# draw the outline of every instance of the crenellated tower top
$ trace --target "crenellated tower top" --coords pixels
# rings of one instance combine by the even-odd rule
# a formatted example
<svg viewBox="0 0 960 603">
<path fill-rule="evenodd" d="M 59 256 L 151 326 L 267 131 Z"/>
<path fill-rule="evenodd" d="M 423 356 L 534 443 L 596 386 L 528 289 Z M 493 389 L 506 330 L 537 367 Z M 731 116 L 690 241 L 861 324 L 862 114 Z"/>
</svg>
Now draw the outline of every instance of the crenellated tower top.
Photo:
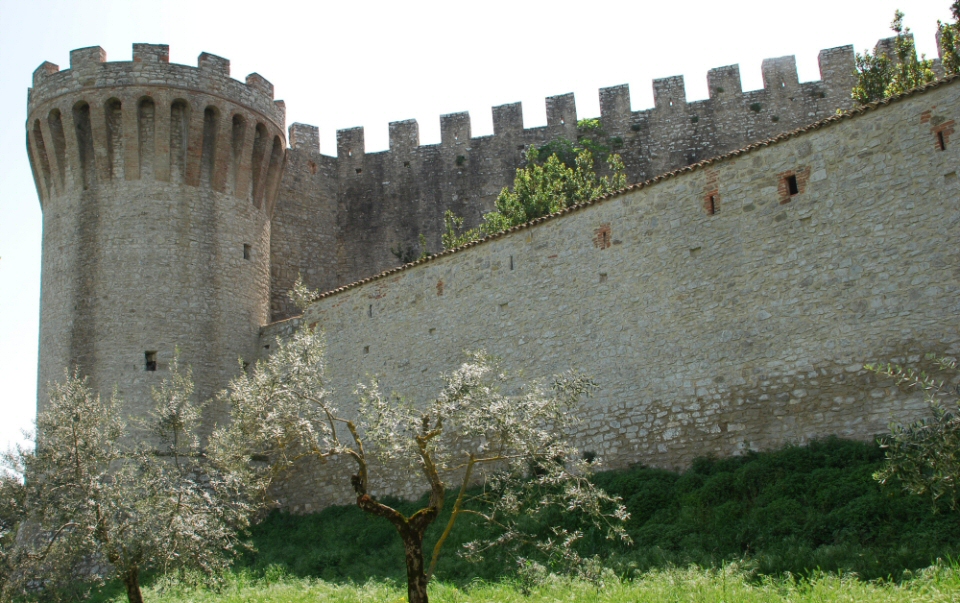
<svg viewBox="0 0 960 603">
<path fill-rule="evenodd" d="M 70 53 L 70 69 L 62 70 L 56 65 L 46 61 L 33 72 L 33 87 L 28 90 L 28 147 L 41 203 L 73 189 L 83 190 L 114 179 L 135 180 L 150 178 L 160 181 L 207 187 L 239 197 L 249 196 L 255 205 L 271 214 L 281 173 L 285 146 L 285 104 L 275 99 L 273 85 L 257 73 L 248 74 L 245 84 L 230 77 L 230 60 L 203 52 L 196 67 L 169 63 L 169 46 L 134 43 L 132 61 L 106 62 L 106 53 L 100 46 L 77 49 Z"/>
</svg>

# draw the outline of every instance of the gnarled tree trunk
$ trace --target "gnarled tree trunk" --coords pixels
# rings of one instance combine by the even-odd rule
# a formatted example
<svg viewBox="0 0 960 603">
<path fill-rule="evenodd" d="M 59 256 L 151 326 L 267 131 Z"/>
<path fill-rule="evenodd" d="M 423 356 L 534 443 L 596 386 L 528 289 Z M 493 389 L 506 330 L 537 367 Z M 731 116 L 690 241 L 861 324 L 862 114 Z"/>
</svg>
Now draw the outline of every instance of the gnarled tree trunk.
<svg viewBox="0 0 960 603">
<path fill-rule="evenodd" d="M 129 603 L 143 603 L 143 600 L 140 588 L 139 579 L 139 568 L 135 566 L 122 575 L 122 580 L 126 588 Z"/>
<path fill-rule="evenodd" d="M 428 579 L 424 570 L 423 544 L 423 533 L 417 533 L 412 530 L 405 534 L 400 530 L 404 545 L 408 587 L 408 603 L 428 603 L 427 587 Z"/>
</svg>

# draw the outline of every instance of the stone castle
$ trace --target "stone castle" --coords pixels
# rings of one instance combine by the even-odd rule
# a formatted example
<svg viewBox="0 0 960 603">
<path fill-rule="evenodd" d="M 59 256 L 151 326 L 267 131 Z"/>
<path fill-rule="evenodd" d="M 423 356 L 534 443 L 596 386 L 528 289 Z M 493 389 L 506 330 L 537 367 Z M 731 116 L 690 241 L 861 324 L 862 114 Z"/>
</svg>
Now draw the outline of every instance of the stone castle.
<svg viewBox="0 0 960 603">
<path fill-rule="evenodd" d="M 43 407 L 47 384 L 74 366 L 96 387 L 148 405 L 150 387 L 159 384 L 175 351 L 192 367 L 199 397 L 208 399 L 239 371 L 305 320 L 326 330 L 331 386 L 348 405 L 354 384 L 377 374 L 384 387 L 415 398 L 429 396 L 467 350 L 485 348 L 530 378 L 577 367 L 604 387 L 587 406 L 581 445 L 616 467 L 638 462 L 676 468 L 703 454 L 728 454 L 830 435 L 870 438 L 890 422 L 922 416 L 923 402 L 874 379 L 861 365 L 876 360 L 917 361 L 923 351 L 960 354 L 957 143 L 953 139 L 960 83 L 952 77 L 876 105 L 853 108 L 854 52 L 849 45 L 820 52 L 821 81 L 799 83 L 793 56 L 765 60 L 762 90 L 742 91 L 737 65 L 708 72 L 709 99 L 687 103 L 682 76 L 655 80 L 653 109 L 632 111 L 627 86 L 601 89 L 601 128 L 635 185 L 601 199 L 403 267 L 390 250 L 415 247 L 421 232 L 437 250 L 446 209 L 476 224 L 523 163 L 527 148 L 581 135 L 572 93 L 546 99 L 547 127 L 524 129 L 519 103 L 493 108 L 494 135 L 473 138 L 467 113 L 441 116 L 441 144 L 420 145 L 416 121 L 391 122 L 389 151 L 366 154 L 362 127 L 337 132 L 337 157 L 321 155 L 316 127 L 285 123 L 285 103 L 273 99 L 273 85 L 256 73 L 234 81 L 227 60 L 204 52 L 195 67 L 168 63 L 168 46 L 135 43 L 131 62 L 108 62 L 101 47 L 73 50 L 68 71 L 46 62 L 35 71 L 28 101 L 27 148 L 43 212 L 42 292 L 38 404 Z M 283 503 L 297 512 L 344 500 L 347 490 L 305 470 L 283 489 Z M 323 293 L 299 318 L 286 297 L 298 274 Z M 418 487 L 399 479 L 389 487 L 400 494 L 418 495 Z M 222 409 L 209 406 L 206 425 L 222 420 Z"/>
</svg>

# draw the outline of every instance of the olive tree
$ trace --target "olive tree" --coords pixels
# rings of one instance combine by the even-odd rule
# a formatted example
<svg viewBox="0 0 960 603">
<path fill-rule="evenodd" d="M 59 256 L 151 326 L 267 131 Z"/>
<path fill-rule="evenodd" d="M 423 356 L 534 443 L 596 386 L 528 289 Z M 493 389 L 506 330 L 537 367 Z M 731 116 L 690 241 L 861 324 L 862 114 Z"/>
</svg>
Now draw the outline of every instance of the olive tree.
<svg viewBox="0 0 960 603">
<path fill-rule="evenodd" d="M 384 394 L 376 383 L 356 387 L 356 405 L 349 412 L 336 406 L 325 376 L 322 333 L 304 326 L 252 371 L 233 380 L 225 396 L 231 407 L 232 422 L 213 436 L 211 449 L 223 465 L 246 476 L 242 480 L 266 494 L 274 477 L 297 464 L 314 461 L 321 464 L 335 457 L 347 458 L 356 471 L 342 487 L 352 489 L 361 510 L 391 522 L 403 542 L 410 603 L 427 602 L 427 589 L 443 547 L 458 518 L 470 513 L 490 523 L 490 538 L 469 544 L 468 553 L 477 556 L 491 546 L 532 541 L 533 536 L 521 529 L 518 517 L 559 507 L 570 513 L 582 513 L 611 538 L 628 539 L 621 525 L 628 515 L 621 503 L 589 482 L 589 468 L 569 440 L 580 413 L 577 402 L 597 386 L 581 376 L 566 375 L 555 378 L 549 386 L 539 383 L 511 390 L 499 363 L 484 353 L 477 353 L 444 378 L 444 384 L 435 397 L 412 401 Z M 407 516 L 374 495 L 388 484 L 374 485 L 374 467 L 398 475 L 418 476 L 429 496 L 426 506 Z M 448 522 L 426 561 L 423 534 L 442 512 L 450 486 L 458 491 Z M 577 536 L 557 530 L 556 536 L 536 543 L 541 549 L 570 551 L 566 546 Z M 486 484 L 470 505 L 471 485 Z"/>
<path fill-rule="evenodd" d="M 122 419 L 122 404 L 115 396 L 107 400 L 92 392 L 85 379 L 75 375 L 54 386 L 48 404 L 38 415 L 34 450 L 8 455 L 8 463 L 20 463 L 27 478 L 24 505 L 25 524 L 31 528 L 13 553 L 16 565 L 11 586 L 12 592 L 31 596 L 83 580 L 101 581 L 116 578 L 124 583 L 130 603 L 142 603 L 140 577 L 143 571 L 193 567 L 213 576 L 224 568 L 237 544 L 237 529 L 245 526 L 248 508 L 241 500 L 234 481 L 211 472 L 199 447 L 196 431 L 200 413 L 193 399 L 193 385 L 189 370 L 182 372 L 174 361 L 169 378 L 152 391 L 153 411 L 137 426 Z"/>
<path fill-rule="evenodd" d="M 960 412 L 960 387 L 957 383 L 960 374 L 955 358 L 932 358 L 943 375 L 938 378 L 916 369 L 890 365 L 867 365 L 867 369 L 883 376 L 892 377 L 899 386 L 924 392 L 925 397 L 931 408 L 931 417 L 906 425 L 895 423 L 890 426 L 891 433 L 880 440 L 886 459 L 884 466 L 873 477 L 884 485 L 898 485 L 908 492 L 928 498 L 936 509 L 945 507 L 955 512 L 960 511 Z"/>
</svg>

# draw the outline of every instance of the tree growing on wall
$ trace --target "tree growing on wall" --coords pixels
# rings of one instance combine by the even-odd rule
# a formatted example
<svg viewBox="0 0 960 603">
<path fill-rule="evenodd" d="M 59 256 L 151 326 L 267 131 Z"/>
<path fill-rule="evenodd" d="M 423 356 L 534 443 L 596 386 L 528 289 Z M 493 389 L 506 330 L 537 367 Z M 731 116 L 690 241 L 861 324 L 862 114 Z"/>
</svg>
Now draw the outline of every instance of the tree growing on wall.
<svg viewBox="0 0 960 603">
<path fill-rule="evenodd" d="M 944 376 L 937 378 L 915 369 L 889 365 L 867 365 L 867 369 L 880 375 L 893 378 L 898 386 L 923 392 L 933 414 L 928 418 L 908 425 L 891 424 L 891 434 L 881 439 L 881 446 L 885 449 L 886 463 L 873 477 L 882 484 L 897 486 L 910 493 L 926 497 L 936 509 L 946 508 L 954 512 L 960 511 L 960 420 L 960 371 L 954 358 L 933 358 Z"/>
<path fill-rule="evenodd" d="M 913 37 L 909 27 L 903 25 L 904 14 L 897 9 L 890 27 L 896 35 L 894 39 L 893 57 L 881 52 L 857 54 L 855 58 L 858 81 L 852 92 L 852 98 L 861 104 L 874 102 L 912 89 L 935 80 L 937 76 L 933 70 L 933 61 L 922 56 L 918 59 Z M 951 48 L 955 47 L 955 38 L 956 24 L 948 25 L 939 24 L 941 31 L 948 30 Z M 946 62 L 955 70 L 947 73 L 955 73 L 957 60 L 952 59 Z M 955 2 L 953 6 L 955 18 L 960 5 Z"/>
<path fill-rule="evenodd" d="M 212 473 L 201 452 L 195 430 L 199 420 L 190 372 L 180 370 L 174 360 L 169 378 L 153 391 L 154 408 L 140 429 L 134 429 L 121 419 L 121 403 L 115 399 L 105 400 L 91 391 L 85 380 L 74 375 L 55 387 L 46 408 L 38 414 L 35 448 L 8 455 L 6 466 L 17 465 L 28 478 L 23 499 L 25 522 L 32 530 L 13 553 L 16 569 L 8 592 L 22 596 L 56 592 L 59 588 L 83 580 L 101 581 L 116 578 L 123 582 L 130 603 L 141 603 L 140 576 L 145 571 L 192 567 L 214 576 L 224 569 L 237 545 L 237 529 L 245 526 L 250 508 L 239 499 L 236 483 Z"/>
<path fill-rule="evenodd" d="M 462 231 L 464 219 L 448 211 L 445 215 L 445 227 L 442 241 L 444 249 L 451 249 L 483 237 L 495 234 L 574 205 L 587 202 L 626 186 L 625 167 L 619 155 L 609 153 L 606 160 L 611 176 L 598 176 L 594 166 L 594 153 L 585 146 L 564 145 L 566 141 L 560 140 L 546 145 L 542 150 L 532 147 L 526 152 L 527 166 L 517 169 L 512 190 L 504 188 L 496 199 L 495 210 L 484 215 L 478 228 Z"/>
<path fill-rule="evenodd" d="M 275 477 L 298 462 L 324 462 L 336 457 L 349 459 L 356 471 L 343 487 L 352 489 L 361 510 L 391 522 L 404 544 L 409 602 L 427 602 L 427 588 L 444 545 L 458 518 L 468 514 L 484 519 L 490 527 L 490 537 L 470 544 L 467 553 L 480 557 L 488 547 L 528 544 L 576 563 L 576 557 L 568 545 L 578 536 L 558 530 L 552 540 L 537 541 L 521 527 L 520 517 L 536 515 L 554 507 L 582 514 L 613 538 L 628 539 L 621 523 L 628 517 L 621 503 L 589 482 L 589 468 L 567 438 L 578 416 L 578 401 L 596 387 L 584 377 L 568 375 L 555 379 L 548 388 L 539 383 L 505 395 L 506 377 L 497 362 L 482 353 L 476 354 L 447 376 L 437 397 L 416 403 L 383 394 L 377 385 L 357 386 L 358 411 L 347 414 L 335 405 L 324 376 L 322 334 L 304 327 L 247 375 L 242 375 L 231 383 L 226 397 L 231 407 L 232 424 L 214 434 L 213 449 L 224 467 L 229 467 L 264 495 Z M 396 475 L 418 476 L 430 495 L 426 506 L 406 516 L 374 494 L 373 468 L 384 468 Z M 447 503 L 446 488 L 458 487 L 448 523 L 426 560 L 423 535 Z M 469 496 L 469 487 L 481 481 L 485 484 L 482 494 Z"/>
</svg>

